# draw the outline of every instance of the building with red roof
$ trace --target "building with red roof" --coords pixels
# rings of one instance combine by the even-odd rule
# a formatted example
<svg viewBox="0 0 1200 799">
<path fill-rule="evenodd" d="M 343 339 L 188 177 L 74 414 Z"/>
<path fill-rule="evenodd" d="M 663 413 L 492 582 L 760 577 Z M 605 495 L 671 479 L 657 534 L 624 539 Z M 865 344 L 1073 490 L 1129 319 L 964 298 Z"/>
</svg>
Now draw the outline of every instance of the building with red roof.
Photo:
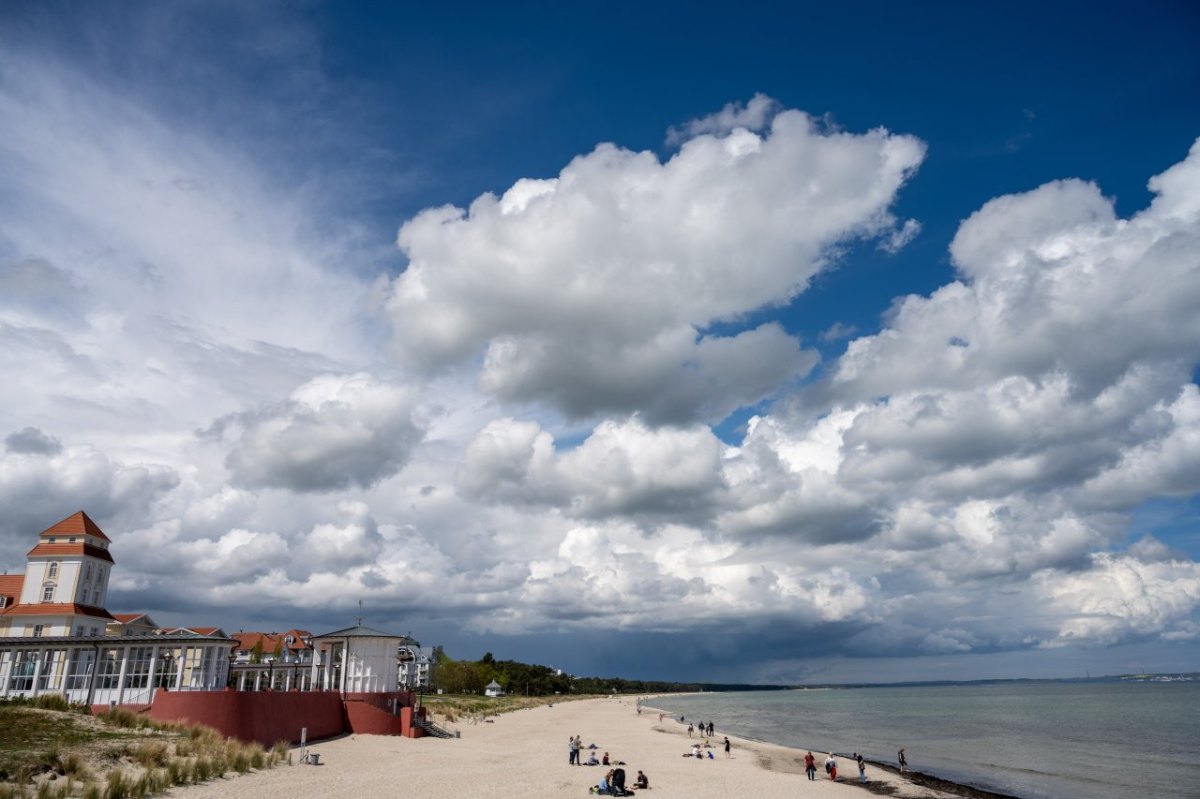
<svg viewBox="0 0 1200 799">
<path fill-rule="evenodd" d="M 0 576 L 0 637 L 85 636 L 102 636 L 108 624 L 116 620 L 104 607 L 113 559 L 109 551 L 110 539 L 82 510 L 40 532 L 36 546 L 27 553 L 25 574 Z"/>
</svg>

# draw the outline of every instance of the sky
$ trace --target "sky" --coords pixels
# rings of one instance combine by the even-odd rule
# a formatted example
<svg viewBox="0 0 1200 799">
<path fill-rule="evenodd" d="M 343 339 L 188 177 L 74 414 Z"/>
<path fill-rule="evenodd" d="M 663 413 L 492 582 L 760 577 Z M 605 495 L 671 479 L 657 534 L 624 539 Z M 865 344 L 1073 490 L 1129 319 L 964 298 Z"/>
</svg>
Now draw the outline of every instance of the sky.
<svg viewBox="0 0 1200 799">
<path fill-rule="evenodd" d="M 1200 10 L 1190 2 L 739 4 L 736 8 L 677 3 L 457 4 L 113 2 L 0 4 L 0 570 L 19 572 L 38 532 L 81 508 L 113 539 L 109 611 L 148 613 L 161 624 L 327 632 L 362 621 L 474 660 L 486 652 L 584 675 L 778 684 L 1020 677 L 1200 670 L 1200 55 Z"/>
</svg>

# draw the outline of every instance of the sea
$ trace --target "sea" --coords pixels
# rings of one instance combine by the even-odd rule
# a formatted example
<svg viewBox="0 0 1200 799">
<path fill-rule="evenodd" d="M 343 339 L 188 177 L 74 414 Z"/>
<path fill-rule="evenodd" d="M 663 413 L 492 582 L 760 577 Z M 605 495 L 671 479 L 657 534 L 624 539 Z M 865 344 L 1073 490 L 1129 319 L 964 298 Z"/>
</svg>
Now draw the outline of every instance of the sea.
<svg viewBox="0 0 1200 799">
<path fill-rule="evenodd" d="M 1103 682 L 1024 681 L 714 693 L 656 697 L 647 704 L 696 722 L 712 720 L 720 732 L 815 752 L 862 753 L 867 760 L 895 764 L 898 750 L 904 746 L 909 768 L 952 781 L 1026 799 L 1126 799 L 1130 796 L 1200 798 L 1200 681 L 1161 682 L 1124 680 Z"/>
</svg>

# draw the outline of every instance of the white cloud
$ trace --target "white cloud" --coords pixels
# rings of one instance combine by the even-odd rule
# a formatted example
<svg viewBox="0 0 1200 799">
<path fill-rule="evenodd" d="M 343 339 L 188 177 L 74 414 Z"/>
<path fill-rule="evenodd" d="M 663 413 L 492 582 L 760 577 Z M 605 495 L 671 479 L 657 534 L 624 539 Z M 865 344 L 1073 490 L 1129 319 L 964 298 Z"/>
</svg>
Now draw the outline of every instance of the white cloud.
<svg viewBox="0 0 1200 799">
<path fill-rule="evenodd" d="M 690 121 L 679 127 L 673 127 L 668 131 L 667 142 L 672 145 L 679 145 L 694 137 L 706 134 L 724 136 L 739 128 L 757 132 L 763 130 L 775 115 L 782 110 L 780 104 L 772 98 L 757 92 L 746 104 L 734 102 L 729 103 L 716 113 Z"/>
<path fill-rule="evenodd" d="M 1093 557 L 1092 567 L 1085 571 L 1068 574 L 1050 573 L 1039 575 L 1034 588 L 1049 608 L 1063 616 L 1054 634 L 1043 645 L 1049 647 L 1077 644 L 1096 646 L 1110 645 L 1128 640 L 1166 635 L 1176 639 L 1193 636 L 1197 629 L 1191 618 L 1200 605 L 1200 564 L 1175 560 L 1145 563 L 1131 557 L 1122 557 L 1099 553 Z"/>
<path fill-rule="evenodd" d="M 413 447 L 421 440 L 422 431 L 413 419 L 415 396 L 409 389 L 361 373 L 349 376 L 327 375 L 312 380 L 296 389 L 286 401 L 227 421 L 240 425 L 241 431 L 226 461 L 235 482 L 249 486 L 286 488 L 296 491 L 330 491 L 355 486 L 366 488 L 398 472 L 408 460 Z M 225 420 L 218 425 L 224 434 Z"/>
<path fill-rule="evenodd" d="M 915 139 L 878 130 L 859 135 L 822 133 L 807 115 L 788 110 L 775 116 L 762 136 L 744 128 L 692 137 L 665 164 L 652 154 L 605 145 L 573 160 L 554 180 L 519 181 L 502 196 L 482 195 L 466 210 L 450 207 L 426 210 L 403 225 L 397 238 L 411 263 L 395 283 L 389 307 L 403 361 L 430 371 L 486 351 L 480 386 L 509 402 L 546 402 L 574 417 L 638 411 L 655 424 L 720 418 L 739 405 L 758 401 L 805 374 L 817 360 L 773 323 L 726 337 L 705 331 L 710 325 L 790 300 L 835 256 L 835 247 L 853 239 L 890 234 L 896 222 L 888 210 L 898 189 L 922 161 L 925 147 Z"/>
<path fill-rule="evenodd" d="M 0 522 L 0 562 L 8 567 L 24 568 L 23 554 L 31 547 L 31 537 L 60 519 L 82 508 L 98 520 L 120 524 L 143 518 L 179 483 L 179 475 L 171 468 L 158 464 L 123 463 L 87 445 L 59 446 L 55 448 L 10 448 L 0 455 L 0 502 L 6 510 Z"/>
</svg>

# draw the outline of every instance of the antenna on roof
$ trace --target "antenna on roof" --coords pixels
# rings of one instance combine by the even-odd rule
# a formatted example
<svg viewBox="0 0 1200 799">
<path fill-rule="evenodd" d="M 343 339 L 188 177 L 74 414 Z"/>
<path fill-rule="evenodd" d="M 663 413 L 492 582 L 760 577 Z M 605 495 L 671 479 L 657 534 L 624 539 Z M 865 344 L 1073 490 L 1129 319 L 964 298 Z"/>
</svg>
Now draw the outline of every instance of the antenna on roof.
<svg viewBox="0 0 1200 799">
<path fill-rule="evenodd" d="M 357 620 L 357 625 L 362 627 L 362 600 L 360 599 L 358 600 L 359 614 Z"/>
</svg>

